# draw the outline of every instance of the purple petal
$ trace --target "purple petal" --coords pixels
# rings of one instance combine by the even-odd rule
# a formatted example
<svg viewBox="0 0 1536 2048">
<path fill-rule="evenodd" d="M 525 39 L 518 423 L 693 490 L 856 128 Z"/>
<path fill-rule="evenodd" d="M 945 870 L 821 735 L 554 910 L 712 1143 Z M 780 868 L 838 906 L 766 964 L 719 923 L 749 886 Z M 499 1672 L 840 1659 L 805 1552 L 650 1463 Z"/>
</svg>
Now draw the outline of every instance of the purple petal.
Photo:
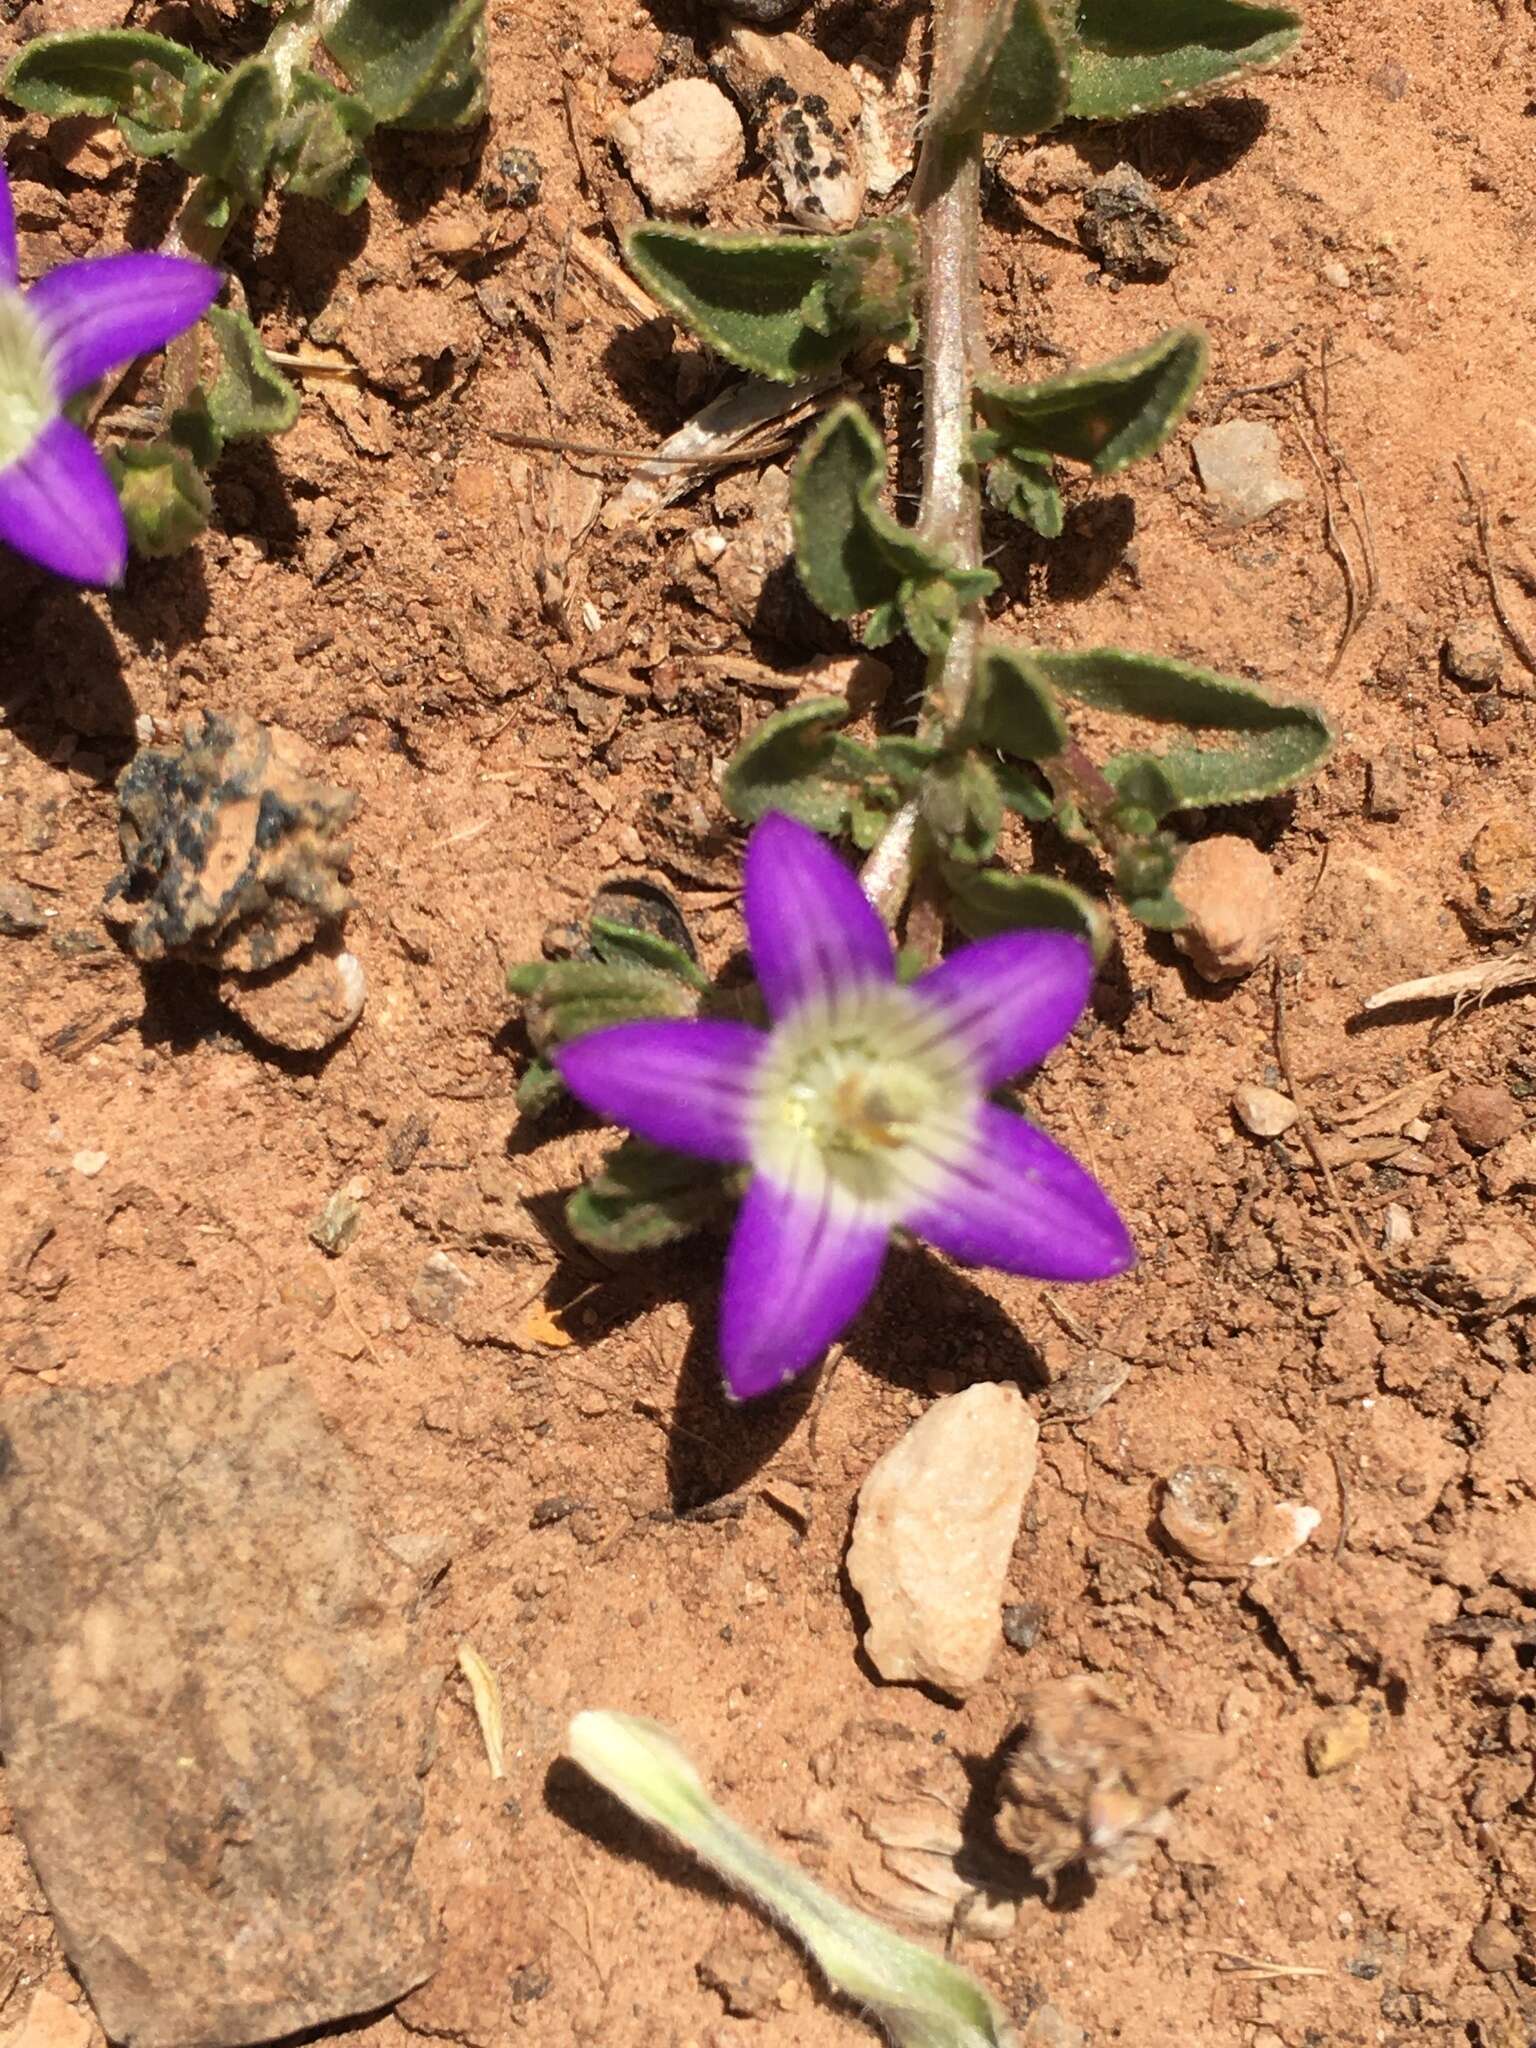
<svg viewBox="0 0 1536 2048">
<path fill-rule="evenodd" d="M 1092 951 L 1085 941 L 1066 933 L 1037 931 L 1002 934 L 964 947 L 913 983 L 914 993 L 943 1010 L 947 1030 L 968 1045 L 983 1087 L 990 1088 L 1023 1070 L 1037 1065 L 1067 1036 L 1086 1004 L 1094 974 Z"/>
<path fill-rule="evenodd" d="M 0 540 L 57 574 L 85 584 L 108 585 L 120 582 L 127 563 L 128 539 L 119 500 L 103 464 L 83 431 L 64 419 L 55 419 L 41 432 L 23 457 L 0 473 Z"/>
<path fill-rule="evenodd" d="M 627 1023 L 594 1032 L 561 1047 L 552 1058 L 571 1093 L 604 1118 L 660 1146 L 708 1159 L 735 1162 L 747 1157 L 747 1127 L 756 1068 L 768 1042 L 764 1034 L 745 1024 L 727 1021 L 676 1019 Z"/>
<path fill-rule="evenodd" d="M 771 814 L 755 827 L 746 851 L 744 873 L 744 911 L 757 977 L 771 1015 L 777 1018 L 813 998 L 833 998 L 856 987 L 895 979 L 890 939 L 855 878 L 834 851 L 809 828 L 783 815 Z"/>
<path fill-rule="evenodd" d="M 201 319 L 221 288 L 221 273 L 190 259 L 156 253 L 128 252 L 61 265 L 29 288 L 27 303 L 47 338 L 61 401 L 94 382 L 108 370 L 161 347 Z"/>
<path fill-rule="evenodd" d="M 793 1192 L 760 1172 L 754 1177 L 740 1210 L 727 1260 L 721 1310 L 721 1352 L 728 1392 L 738 1400 L 764 1394 L 815 1362 L 866 1303 L 880 1274 L 890 1234 L 884 1221 L 871 1221 L 829 1186 L 817 1197 Z"/>
<path fill-rule="evenodd" d="M 17 247 L 14 211 L 4 162 L 0 160 L 0 288 L 16 286 L 18 278 Z"/>
<path fill-rule="evenodd" d="M 1020 1117 L 986 1103 L 979 1106 L 976 1139 L 965 1160 L 951 1167 L 933 1197 L 903 1219 L 906 1227 L 963 1263 L 991 1266 L 1046 1281 L 1102 1280 L 1126 1270 L 1135 1260 L 1135 1248 L 1113 1204 L 1094 1178 L 1054 1141 Z"/>
</svg>

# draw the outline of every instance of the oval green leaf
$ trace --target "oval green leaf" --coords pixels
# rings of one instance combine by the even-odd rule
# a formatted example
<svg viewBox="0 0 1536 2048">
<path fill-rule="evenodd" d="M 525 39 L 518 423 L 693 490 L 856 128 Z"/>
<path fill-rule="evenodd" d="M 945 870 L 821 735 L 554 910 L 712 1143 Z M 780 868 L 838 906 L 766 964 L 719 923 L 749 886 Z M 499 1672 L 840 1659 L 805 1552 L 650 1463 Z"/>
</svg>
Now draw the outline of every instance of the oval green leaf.
<svg viewBox="0 0 1536 2048">
<path fill-rule="evenodd" d="M 1295 46 L 1301 32 L 1301 18 L 1286 7 L 1240 5 L 1240 0 L 1077 0 L 1075 38 L 1071 43 L 1069 117 L 1117 121 L 1181 101 L 1222 86 L 1243 73 L 1275 63 Z"/>
<path fill-rule="evenodd" d="M 1060 456 L 1087 464 L 1101 475 L 1115 472 L 1159 449 L 1183 419 L 1204 375 L 1209 352 L 1203 331 L 1193 326 L 1170 329 L 1144 348 L 1110 361 L 1031 384 L 1011 385 L 990 377 L 979 380 L 976 390 L 978 406 L 992 433 L 987 445 L 1017 463 L 1037 462 L 1042 455 Z"/>
</svg>

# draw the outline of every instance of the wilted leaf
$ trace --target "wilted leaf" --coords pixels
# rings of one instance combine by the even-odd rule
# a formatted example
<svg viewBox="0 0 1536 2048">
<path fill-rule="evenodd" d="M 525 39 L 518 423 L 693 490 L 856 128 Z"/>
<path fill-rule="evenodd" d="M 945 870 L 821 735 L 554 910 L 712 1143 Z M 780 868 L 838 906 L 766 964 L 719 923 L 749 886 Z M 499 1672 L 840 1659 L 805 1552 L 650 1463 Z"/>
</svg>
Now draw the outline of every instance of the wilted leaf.
<svg viewBox="0 0 1536 2048">
<path fill-rule="evenodd" d="M 1170 329 L 1147 347 L 1102 364 L 1023 386 L 984 377 L 977 384 L 977 403 L 991 433 L 978 437 L 978 455 L 1001 455 L 1026 466 L 1049 454 L 1085 462 L 1101 475 L 1114 472 L 1160 448 L 1184 416 L 1204 374 L 1207 357 L 1206 339 L 1199 328 Z"/>
<path fill-rule="evenodd" d="M 1004 809 L 997 781 L 984 758 L 964 750 L 942 757 L 922 780 L 920 804 L 923 822 L 935 843 L 953 860 L 975 867 L 991 858 L 996 849 Z"/>
<path fill-rule="evenodd" d="M 1034 458 L 1024 457 L 999 457 L 989 462 L 986 477 L 987 500 L 999 511 L 1017 519 L 1047 539 L 1059 538 L 1064 526 L 1064 508 L 1061 493 L 1055 481 L 1053 463 L 1049 457 Z"/>
<path fill-rule="evenodd" d="M 54 118 L 72 115 L 107 116 L 136 115 L 145 122 L 155 107 L 166 109 L 175 116 L 148 125 L 178 129 L 185 96 L 212 80 L 216 73 L 183 44 L 146 32 L 126 29 L 42 34 L 27 41 L 0 80 L 0 94 L 24 108 Z M 175 90 L 168 107 L 158 82 L 162 79 Z"/>
<path fill-rule="evenodd" d="M 291 428 L 299 413 L 301 401 L 299 392 L 273 365 L 252 322 L 241 312 L 215 307 L 206 315 L 222 357 L 222 366 L 208 395 L 208 407 L 213 423 L 224 437 L 232 439 L 279 435 Z"/>
<path fill-rule="evenodd" d="M 353 211 L 365 198 L 372 177 L 363 144 L 375 126 L 374 116 L 359 96 L 342 92 L 312 71 L 300 69 L 293 75 L 286 107 L 279 122 L 272 160 L 273 175 L 288 192 L 325 203 L 344 215 Z"/>
<path fill-rule="evenodd" d="M 189 125 L 171 153 L 183 168 L 215 184 L 249 207 L 261 203 L 282 107 L 281 90 L 272 63 L 257 56 L 235 67 L 199 98 L 189 117 Z"/>
<path fill-rule="evenodd" d="M 734 1189 L 735 1170 L 671 1153 L 631 1139 L 608 1158 L 600 1172 L 566 1201 L 566 1220 L 574 1236 L 597 1249 L 617 1253 L 650 1250 L 692 1234 L 722 1212 Z"/>
<path fill-rule="evenodd" d="M 1248 70 L 1274 63 L 1294 46 L 1301 32 L 1301 18 L 1287 8 L 1241 5 L 1238 0 L 1077 0 L 1075 34 L 1070 46 L 1071 95 L 1065 112 L 1076 118 L 1117 120 L 1156 109 L 1220 86 Z"/>
<path fill-rule="evenodd" d="M 1231 748 L 1179 748 L 1160 755 L 1124 754 L 1105 764 L 1105 772 L 1117 787 L 1132 786 L 1138 803 L 1145 801 L 1150 785 L 1129 785 L 1129 777 L 1145 775 L 1150 762 L 1176 797 L 1171 809 L 1247 801 L 1273 794 L 1314 771 L 1332 750 L 1333 732 L 1325 715 L 1314 705 L 1277 699 L 1257 685 L 1167 658 L 1103 648 L 1067 652 L 1029 649 L 1028 660 L 1051 689 L 1094 708 L 1194 730 L 1214 730 L 1247 735 L 1242 744 Z"/>
<path fill-rule="evenodd" d="M 798 574 L 812 598 L 827 615 L 842 620 L 866 609 L 874 614 L 864 637 L 869 645 L 881 645 L 904 625 L 925 652 L 942 651 L 958 608 L 997 587 L 993 571 L 954 569 L 943 551 L 922 540 L 891 518 L 878 501 L 887 466 L 884 448 L 871 422 L 855 403 L 835 407 L 808 442 L 795 468 L 792 505 Z"/>
</svg>

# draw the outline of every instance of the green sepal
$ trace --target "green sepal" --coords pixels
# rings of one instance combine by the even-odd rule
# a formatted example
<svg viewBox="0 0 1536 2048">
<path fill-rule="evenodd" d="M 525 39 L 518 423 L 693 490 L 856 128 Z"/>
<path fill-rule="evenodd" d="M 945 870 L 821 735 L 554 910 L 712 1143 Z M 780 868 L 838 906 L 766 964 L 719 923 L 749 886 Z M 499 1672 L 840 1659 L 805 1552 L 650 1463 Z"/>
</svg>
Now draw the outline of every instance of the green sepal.
<svg viewBox="0 0 1536 2048">
<path fill-rule="evenodd" d="M 486 102 L 484 22 L 485 0 L 348 0 L 323 35 L 326 46 L 377 123 L 414 130 L 462 128 L 482 119 Z"/>
<path fill-rule="evenodd" d="M 549 1060 L 541 1056 L 531 1061 L 521 1077 L 515 1095 L 516 1106 L 522 1115 L 531 1118 L 543 1115 L 558 1102 L 567 1099 L 567 1092 L 558 1072 Z"/>
<path fill-rule="evenodd" d="M 724 1211 L 740 1178 L 739 1170 L 682 1156 L 631 1138 L 610 1155 L 594 1178 L 567 1198 L 566 1221 L 576 1239 L 602 1252 L 625 1253 L 655 1249 L 693 1234 Z"/>
<path fill-rule="evenodd" d="M 104 451 L 104 462 L 119 498 L 131 543 L 136 552 L 152 559 L 183 553 L 206 529 L 214 507 L 208 485 L 185 449 L 166 439 L 145 443 L 129 443 Z"/>
<path fill-rule="evenodd" d="M 1146 782 L 1149 762 L 1158 770 L 1174 800 L 1164 810 L 1243 802 L 1273 795 L 1314 771 L 1330 753 L 1335 736 L 1323 711 L 1303 701 L 1280 701 L 1258 685 L 1168 658 L 1103 648 L 1067 652 L 1032 648 L 1027 657 L 1051 690 L 1092 707 L 1157 723 L 1247 735 L 1242 744 L 1229 748 L 1181 748 L 1164 754 L 1126 753 L 1106 762 L 1104 773 L 1117 788 L 1127 788 L 1134 800 L 1148 808 L 1156 786 Z"/>
<path fill-rule="evenodd" d="M 1295 46 L 1301 32 L 1301 17 L 1285 7 L 1239 5 L 1239 0 L 1112 0 L 1076 0 L 1075 34 L 1070 39 L 1070 96 L 1065 113 L 1078 119 L 1119 120 L 1158 109 L 1217 88 L 1247 71 L 1275 63 Z"/>
<path fill-rule="evenodd" d="M 182 168 L 208 181 L 252 208 L 261 203 L 282 109 L 282 91 L 273 65 L 264 57 L 252 57 L 222 76 L 200 95 L 189 117 L 190 124 L 169 153 Z"/>
<path fill-rule="evenodd" d="M 222 365 L 208 395 L 208 407 L 214 427 L 227 439 L 273 436 L 287 431 L 294 424 L 301 406 L 300 393 L 272 363 L 251 320 L 236 310 L 214 307 L 206 316 L 222 357 Z"/>
<path fill-rule="evenodd" d="M 995 509 L 1025 523 L 1045 539 L 1057 539 L 1064 529 L 1064 506 L 1050 457 L 1018 454 L 991 460 L 986 475 L 986 496 Z M 984 459 L 980 445 L 974 449 L 978 459 Z"/>
<path fill-rule="evenodd" d="M 322 202 L 342 214 L 353 212 L 366 196 L 372 178 L 364 144 L 376 125 L 374 115 L 359 96 L 342 92 L 312 70 L 300 69 L 293 74 L 287 104 L 279 121 L 271 167 L 276 181 L 292 194 Z"/>
<path fill-rule="evenodd" d="M 181 43 L 151 33 L 126 29 L 43 34 L 28 41 L 0 78 L 0 94 L 26 109 L 53 118 L 75 115 L 116 118 L 131 146 L 141 155 L 165 155 L 177 146 L 189 103 L 216 77 L 215 71 Z"/>
<path fill-rule="evenodd" d="M 986 761 L 974 752 L 960 751 L 944 756 L 925 777 L 921 785 L 920 808 L 923 822 L 932 840 L 951 861 L 978 868 L 995 854 L 1003 816 L 1003 802 L 997 781 Z"/>
<path fill-rule="evenodd" d="M 1111 927 L 1103 909 L 1081 891 L 1054 878 L 1031 873 L 1018 875 L 999 869 L 973 869 L 952 861 L 943 863 L 941 871 L 949 893 L 949 913 L 954 924 L 971 939 L 980 939 L 1011 931 L 1038 929 L 1068 931 L 1088 940 L 1097 959 L 1103 959 L 1110 943 Z"/>
<path fill-rule="evenodd" d="M 771 236 L 710 231 L 650 222 L 634 229 L 624 239 L 630 268 L 660 304 L 724 359 L 749 372 L 776 382 L 794 383 L 835 369 L 855 346 L 875 334 L 907 335 L 911 330 L 911 281 L 901 282 L 911 224 L 894 222 L 847 236 Z"/>
<path fill-rule="evenodd" d="M 843 698 L 821 698 L 801 701 L 769 716 L 745 738 L 726 768 L 720 788 L 727 809 L 749 824 L 772 812 L 782 812 L 831 837 L 847 830 L 854 806 L 863 800 L 864 785 L 877 764 L 873 752 L 839 731 L 852 714 Z"/>
<path fill-rule="evenodd" d="M 1033 653 L 1001 643 L 985 641 L 979 651 L 972 688 L 958 738 L 992 748 L 1022 761 L 1041 762 L 1059 753 L 1067 743 L 1069 732 L 1047 678 Z"/>
<path fill-rule="evenodd" d="M 708 992 L 711 986 L 708 978 L 684 950 L 656 933 L 615 919 L 593 916 L 589 928 L 593 950 L 601 961 L 610 965 L 635 965 L 672 975 L 699 993 Z"/>
<path fill-rule="evenodd" d="M 1036 465 L 1047 454 L 1087 463 L 1099 474 L 1112 474 L 1161 447 L 1183 419 L 1204 375 L 1208 354 L 1206 338 L 1198 327 L 1172 328 L 1144 348 L 1099 365 L 1026 385 L 1011 385 L 989 377 L 978 381 L 975 398 L 991 433 L 978 438 L 976 453 L 1002 456 L 1019 465 Z"/>
<path fill-rule="evenodd" d="M 874 614 L 863 637 L 869 646 L 882 645 L 904 626 L 926 653 L 943 652 L 959 608 L 997 588 L 993 571 L 954 569 L 943 552 L 901 526 L 880 506 L 879 493 L 886 474 L 885 450 L 875 429 L 859 405 L 846 401 L 833 409 L 808 441 L 794 470 L 792 505 L 797 570 L 812 600 L 831 617 L 843 620 L 865 610 Z"/>
<path fill-rule="evenodd" d="M 997 0 L 957 85 L 930 117 L 935 132 L 950 135 L 985 133 L 1015 136 L 1035 136 L 1056 125 L 1066 110 L 1069 90 L 1068 57 L 1052 0 Z"/>
<path fill-rule="evenodd" d="M 595 960 L 521 964 L 507 971 L 508 992 L 522 997 L 529 1036 L 538 1054 L 594 1031 L 637 1019 L 692 1017 L 698 1011 L 698 994 L 671 972 L 640 965 Z"/>
</svg>

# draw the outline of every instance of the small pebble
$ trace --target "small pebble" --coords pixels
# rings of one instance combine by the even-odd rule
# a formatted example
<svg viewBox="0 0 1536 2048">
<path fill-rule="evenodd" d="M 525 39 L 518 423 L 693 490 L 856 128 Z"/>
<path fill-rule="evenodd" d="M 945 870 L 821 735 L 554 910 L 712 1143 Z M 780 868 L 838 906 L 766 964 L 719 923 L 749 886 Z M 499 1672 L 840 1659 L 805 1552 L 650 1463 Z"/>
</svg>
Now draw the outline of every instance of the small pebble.
<svg viewBox="0 0 1536 2048">
<path fill-rule="evenodd" d="M 1205 495 L 1229 525 L 1245 525 L 1263 518 L 1280 507 L 1306 498 L 1305 485 L 1283 473 L 1281 443 L 1275 427 L 1268 422 L 1227 420 L 1197 432 L 1191 445 Z"/>
<path fill-rule="evenodd" d="M 1497 636 L 1490 627 L 1475 621 L 1462 621 L 1448 634 L 1442 646 L 1442 660 L 1447 676 L 1470 691 L 1483 691 L 1495 687 L 1502 676 L 1504 665 L 1503 649 Z"/>
<path fill-rule="evenodd" d="M 337 1043 L 356 1024 L 366 1001 L 366 978 L 361 964 L 352 953 L 311 950 L 261 976 L 225 975 L 219 982 L 219 999 L 268 1044 L 298 1052 L 317 1052 Z"/>
<path fill-rule="evenodd" d="M 1524 1120 L 1520 1108 L 1506 1088 L 1496 1085 L 1464 1083 L 1451 1091 L 1444 1100 L 1444 1112 L 1461 1143 L 1471 1151 L 1480 1153 L 1490 1150 L 1515 1135 L 1521 1128 Z"/>
<path fill-rule="evenodd" d="M 1300 1112 L 1295 1102 L 1277 1090 L 1255 1084 L 1239 1085 L 1233 1096 L 1233 1108 L 1239 1120 L 1252 1135 L 1266 1139 L 1280 1136 L 1296 1122 Z"/>
<path fill-rule="evenodd" d="M 31 892 L 18 884 L 0 884 L 0 937 L 17 937 L 31 935 L 45 929 L 46 917 Z"/>
<path fill-rule="evenodd" d="M 745 154 L 745 137 L 739 117 L 724 92 L 706 79 L 690 78 L 671 81 L 615 115 L 608 129 L 636 186 L 663 217 L 690 214 L 735 177 Z"/>
<path fill-rule="evenodd" d="M 760 27 L 784 22 L 803 12 L 809 0 L 720 0 L 723 11 Z"/>
<path fill-rule="evenodd" d="M 657 69 L 663 45 L 663 37 L 652 29 L 639 31 L 624 38 L 615 48 L 609 60 L 608 69 L 610 80 L 622 90 L 641 91 L 651 83 Z"/>
<path fill-rule="evenodd" d="M 1399 819 L 1408 808 L 1410 793 L 1406 771 L 1401 755 L 1390 749 L 1386 754 L 1368 762 L 1366 773 L 1366 816 L 1374 820 L 1390 822 Z"/>
<path fill-rule="evenodd" d="M 1045 1620 L 1045 1610 L 1041 1604 L 1034 1602 L 1007 1603 L 1002 1609 L 1002 1626 L 1005 1643 L 1021 1653 L 1031 1650 L 1039 1638 Z"/>
<path fill-rule="evenodd" d="M 1304 1742 L 1308 1767 L 1314 1776 L 1321 1777 L 1342 1771 L 1365 1755 L 1370 1746 L 1372 1729 L 1368 1715 L 1360 1707 L 1349 1705 L 1334 1709 L 1320 1717 L 1308 1732 Z"/>
<path fill-rule="evenodd" d="M 1228 834 L 1196 842 L 1181 859 L 1173 884 L 1174 893 L 1188 915 L 1189 924 L 1174 933 L 1174 942 L 1204 980 L 1215 982 L 1243 978 L 1268 957 L 1281 932 L 1284 904 L 1274 873 L 1266 857 L 1246 841 Z"/>
<path fill-rule="evenodd" d="M 1488 1973 L 1499 1974 L 1513 1971 L 1520 1957 L 1520 1943 L 1512 1929 L 1504 1923 L 1486 1919 L 1475 1931 L 1471 1939 L 1470 1950 L 1473 1960 Z"/>
<path fill-rule="evenodd" d="M 343 1189 L 331 1197 L 310 1228 L 309 1237 L 329 1256 L 340 1256 L 355 1240 L 361 1228 L 363 1213 L 361 1202 Z"/>
<path fill-rule="evenodd" d="M 92 1149 L 85 1149 L 77 1152 L 73 1157 L 72 1162 L 74 1170 L 86 1178 L 93 1178 L 100 1174 L 108 1163 L 109 1155 L 104 1151 Z"/>
</svg>

